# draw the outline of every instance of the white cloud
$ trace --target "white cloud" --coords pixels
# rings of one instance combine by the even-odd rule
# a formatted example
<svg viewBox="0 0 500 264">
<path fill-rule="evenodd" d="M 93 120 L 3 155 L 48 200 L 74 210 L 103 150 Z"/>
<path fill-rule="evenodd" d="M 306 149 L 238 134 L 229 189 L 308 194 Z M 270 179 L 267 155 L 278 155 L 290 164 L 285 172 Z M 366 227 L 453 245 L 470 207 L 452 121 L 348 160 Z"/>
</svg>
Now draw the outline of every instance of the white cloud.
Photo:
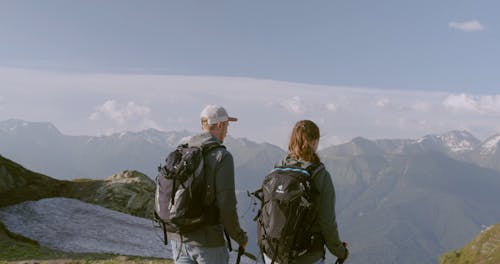
<svg viewBox="0 0 500 264">
<path fill-rule="evenodd" d="M 113 121 L 115 127 L 106 129 L 107 133 L 114 132 L 124 129 L 133 129 L 158 128 L 158 125 L 150 118 L 151 110 L 148 106 L 140 105 L 132 101 L 125 104 L 121 104 L 115 100 L 108 100 L 101 105 L 94 108 L 94 112 L 90 114 L 89 119 L 93 121 Z"/>
<path fill-rule="evenodd" d="M 429 112 L 431 108 L 431 107 L 430 103 L 422 101 L 416 101 L 412 106 L 411 108 L 415 111 L 420 112 L 424 112 L 422 113 Z"/>
<path fill-rule="evenodd" d="M 297 96 L 294 96 L 294 97 L 282 100 L 279 103 L 279 105 L 288 111 L 294 114 L 299 115 L 303 114 L 307 111 L 307 107 L 305 105 L 302 101 L 301 97 Z"/>
<path fill-rule="evenodd" d="M 119 105 L 116 100 L 109 100 L 94 109 L 97 110 L 91 114 L 89 118 L 92 120 L 98 120 L 104 117 L 116 122 L 119 124 L 124 124 L 126 121 L 137 118 L 143 118 L 149 115 L 151 111 L 149 107 L 139 105 L 134 102 L 129 102 L 125 105 Z"/>
<path fill-rule="evenodd" d="M 334 103 L 327 103 L 325 106 L 326 109 L 331 112 L 336 112 L 338 109 L 338 105 Z"/>
<path fill-rule="evenodd" d="M 378 107 L 382 108 L 389 107 L 391 104 L 388 98 L 382 98 L 378 100 L 377 100 L 375 104 Z"/>
<path fill-rule="evenodd" d="M 494 96 L 482 96 L 481 99 L 480 103 L 482 108 L 486 111 L 490 113 L 500 113 L 500 95 L 496 95 Z"/>
<path fill-rule="evenodd" d="M 225 106 L 229 113 L 238 117 L 240 121 L 230 126 L 229 134 L 236 137 L 243 137 L 260 142 L 269 142 L 285 148 L 293 124 L 299 119 L 311 119 L 320 126 L 323 146 L 345 142 L 357 136 L 373 139 L 382 138 L 417 138 L 427 134 L 436 134 L 463 127 L 470 128 L 472 133 L 483 139 L 498 132 L 498 118 L 500 111 L 500 95 L 475 96 L 466 94 L 451 94 L 442 92 L 385 90 L 359 87 L 331 86 L 242 78 L 203 76 L 138 75 L 57 73 L 52 72 L 7 70 L 0 69 L 0 79 L 12 85 L 12 89 L 0 88 L 0 94 L 4 99 L 3 105 L 9 105 L 0 111 L 0 119 L 19 118 L 31 121 L 51 121 L 64 133 L 72 135 L 95 135 L 126 130 L 137 130 L 152 127 L 167 131 L 180 130 L 199 131 L 199 113 L 205 104 L 216 103 Z"/>
<path fill-rule="evenodd" d="M 457 22 L 453 21 L 448 23 L 449 28 L 451 28 L 467 32 L 480 31 L 484 30 L 484 27 L 479 21 L 475 20 L 470 20 L 472 21 Z"/>
<path fill-rule="evenodd" d="M 479 111 L 478 104 L 477 106 L 477 101 L 471 96 L 464 94 L 459 94 L 457 95 L 451 95 L 446 98 L 443 102 L 443 105 L 448 109 L 455 111 L 465 110 L 466 111 Z"/>
<path fill-rule="evenodd" d="M 500 95 L 488 95 L 476 96 L 464 94 L 458 94 L 456 95 L 450 95 L 444 100 L 442 104 L 449 110 L 454 111 L 458 111 L 475 112 L 481 114 L 485 114 L 500 113 Z"/>
</svg>

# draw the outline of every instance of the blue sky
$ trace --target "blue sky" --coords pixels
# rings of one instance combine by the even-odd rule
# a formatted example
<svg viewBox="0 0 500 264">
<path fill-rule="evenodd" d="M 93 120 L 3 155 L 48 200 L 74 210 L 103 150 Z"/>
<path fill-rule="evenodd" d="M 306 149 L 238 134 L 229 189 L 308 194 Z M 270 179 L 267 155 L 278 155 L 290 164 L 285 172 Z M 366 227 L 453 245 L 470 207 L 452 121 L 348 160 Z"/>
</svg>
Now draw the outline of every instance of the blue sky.
<svg viewBox="0 0 500 264">
<path fill-rule="evenodd" d="M 495 93 L 500 85 L 500 17 L 497 12 L 500 7 L 499 1 L 469 0 L 437 1 L 387 1 L 170 1 L 7 1 L 0 2 L 0 66 L 91 72 L 138 72 L 143 73 L 247 77 L 316 84 L 374 87 L 382 89 L 458 91 L 472 93 Z M 450 23 L 464 23 L 476 20 L 483 28 L 475 31 L 466 31 L 450 27 Z"/>
<path fill-rule="evenodd" d="M 482 139 L 500 132 L 498 121 L 500 114 L 500 2 L 479 0 L 413 1 L 355 1 L 92 1 L 42 1 L 0 0 L 0 119 L 17 118 L 33 121 L 50 121 L 67 134 L 102 134 L 153 127 L 164 130 L 197 130 L 199 114 L 205 103 L 217 103 L 227 106 L 228 111 L 242 118 L 229 132 L 256 140 L 286 146 L 285 138 L 295 121 L 306 118 L 316 121 L 325 132 L 324 144 L 345 142 L 356 136 L 371 138 L 412 138 L 464 128 Z"/>
</svg>

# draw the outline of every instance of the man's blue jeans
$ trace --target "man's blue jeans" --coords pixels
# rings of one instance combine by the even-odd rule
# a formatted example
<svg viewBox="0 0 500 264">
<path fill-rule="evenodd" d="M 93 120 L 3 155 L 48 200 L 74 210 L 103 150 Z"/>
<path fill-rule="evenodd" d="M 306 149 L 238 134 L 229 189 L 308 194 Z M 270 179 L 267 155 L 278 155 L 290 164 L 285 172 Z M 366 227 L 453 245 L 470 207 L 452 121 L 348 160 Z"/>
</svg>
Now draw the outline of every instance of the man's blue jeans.
<svg viewBox="0 0 500 264">
<path fill-rule="evenodd" d="M 229 255 L 228 250 L 225 246 L 219 247 L 204 247 L 194 246 L 183 243 L 176 241 L 170 240 L 170 244 L 171 243 L 174 262 L 176 264 L 228 264 L 229 260 Z"/>
</svg>

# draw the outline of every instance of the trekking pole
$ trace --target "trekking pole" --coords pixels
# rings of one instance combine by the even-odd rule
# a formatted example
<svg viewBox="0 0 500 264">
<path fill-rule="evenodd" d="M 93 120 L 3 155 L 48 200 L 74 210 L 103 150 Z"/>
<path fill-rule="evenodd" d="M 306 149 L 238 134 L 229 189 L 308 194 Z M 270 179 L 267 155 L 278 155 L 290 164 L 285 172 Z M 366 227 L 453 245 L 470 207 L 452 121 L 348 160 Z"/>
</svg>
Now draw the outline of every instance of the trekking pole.
<svg viewBox="0 0 500 264">
<path fill-rule="evenodd" d="M 241 259 L 241 256 L 244 252 L 245 251 L 243 247 L 239 246 L 238 250 L 237 261 L 236 259 L 236 264 L 239 264 Z"/>
<path fill-rule="evenodd" d="M 250 253 L 245 251 L 245 248 L 244 248 L 240 246 L 238 249 L 238 253 L 237 257 L 236 264 L 239 264 L 241 260 L 241 256 L 243 256 L 243 255 L 252 260 L 256 262 L 257 264 L 257 257 L 254 255 Z"/>
<path fill-rule="evenodd" d="M 229 235 L 225 229 L 224 230 L 224 234 L 228 243 L 228 247 L 229 251 L 233 251 L 232 250 L 231 240 Z"/>
</svg>

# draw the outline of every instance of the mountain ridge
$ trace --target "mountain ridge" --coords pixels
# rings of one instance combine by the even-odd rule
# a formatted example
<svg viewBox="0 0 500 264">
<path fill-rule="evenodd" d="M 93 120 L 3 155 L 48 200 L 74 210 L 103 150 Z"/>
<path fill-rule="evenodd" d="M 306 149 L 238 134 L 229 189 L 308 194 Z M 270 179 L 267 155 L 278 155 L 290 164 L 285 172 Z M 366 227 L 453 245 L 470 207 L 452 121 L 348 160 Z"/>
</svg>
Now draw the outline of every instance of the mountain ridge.
<svg viewBox="0 0 500 264">
<path fill-rule="evenodd" d="M 336 210 L 341 237 L 352 245 L 351 260 L 355 263 L 434 263 L 440 254 L 464 244 L 485 225 L 494 224 L 500 217 L 497 202 L 500 198 L 500 170 L 479 166 L 473 159 L 475 151 L 456 151 L 476 144 L 467 132 L 453 131 L 446 135 L 430 135 L 417 139 L 388 139 L 374 140 L 358 137 L 349 142 L 322 149 L 318 153 L 331 175 L 337 195 Z M 247 218 L 240 220 L 245 230 L 249 230 L 250 241 L 255 241 L 254 225 L 248 214 L 253 202 L 247 197 L 245 190 L 254 191 L 260 186 L 263 178 L 276 162 L 287 153 L 282 149 L 269 143 L 256 143 L 246 139 L 227 137 L 225 144 L 233 156 L 235 163 L 235 183 L 237 191 L 239 213 Z M 114 136 L 112 144 L 105 144 L 106 138 L 97 143 L 92 143 L 96 148 L 88 148 L 75 159 L 85 165 L 82 169 L 91 169 L 102 166 L 113 172 L 136 169 L 140 166 L 154 170 L 166 155 L 166 146 L 156 147 L 161 151 L 155 152 L 149 147 L 154 145 L 146 140 L 134 141 L 124 141 L 136 137 L 133 133 Z M 60 156 L 76 155 L 67 148 L 60 148 Z M 257 246 L 249 242 L 249 251 L 256 254 Z M 59 161 L 52 164 L 56 171 L 59 167 Z M 0 132 L 0 144 L 11 148 L 15 145 L 3 145 Z M 493 165 L 497 156 L 490 156 Z M 43 160 L 45 156 L 39 155 L 37 160 Z M 146 173 L 150 178 L 153 173 Z M 117 159 L 123 163 L 115 163 Z"/>
</svg>

